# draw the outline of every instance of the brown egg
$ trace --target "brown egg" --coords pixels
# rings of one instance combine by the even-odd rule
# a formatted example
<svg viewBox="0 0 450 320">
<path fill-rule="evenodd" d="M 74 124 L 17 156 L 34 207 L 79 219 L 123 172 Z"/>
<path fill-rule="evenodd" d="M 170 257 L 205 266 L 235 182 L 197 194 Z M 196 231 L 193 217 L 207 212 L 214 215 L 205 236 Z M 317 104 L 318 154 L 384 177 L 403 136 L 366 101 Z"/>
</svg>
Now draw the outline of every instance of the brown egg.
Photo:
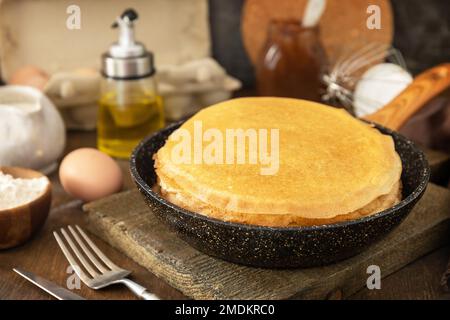
<svg viewBox="0 0 450 320">
<path fill-rule="evenodd" d="M 92 148 L 82 148 L 73 151 L 64 158 L 60 166 L 59 175 L 61 183 L 66 192 L 75 197 L 87 201 L 92 201 L 112 194 L 121 190 L 123 183 L 123 177 L 121 169 L 113 159 L 104 153 Z"/>
<path fill-rule="evenodd" d="M 49 79 L 49 75 L 39 68 L 34 66 L 26 66 L 18 69 L 10 76 L 9 80 L 9 84 L 16 85 L 22 85 L 34 87 L 42 91 Z"/>
</svg>

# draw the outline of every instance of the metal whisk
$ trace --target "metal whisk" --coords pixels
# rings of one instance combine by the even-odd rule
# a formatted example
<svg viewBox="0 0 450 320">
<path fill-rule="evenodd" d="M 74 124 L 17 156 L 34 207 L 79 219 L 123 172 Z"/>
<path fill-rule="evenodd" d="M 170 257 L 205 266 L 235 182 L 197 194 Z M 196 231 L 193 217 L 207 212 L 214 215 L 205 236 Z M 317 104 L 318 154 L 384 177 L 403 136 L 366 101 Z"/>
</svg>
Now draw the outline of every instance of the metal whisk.
<svg viewBox="0 0 450 320">
<path fill-rule="evenodd" d="M 371 67 L 382 62 L 389 62 L 397 65 L 406 70 L 406 65 L 402 55 L 398 50 L 387 44 L 375 43 L 368 43 L 370 44 L 360 45 L 350 48 L 346 48 L 344 52 L 339 56 L 334 63 L 332 62 L 329 71 L 322 76 L 322 80 L 326 85 L 326 90 L 322 97 L 323 100 L 331 104 L 342 106 L 350 112 L 354 114 L 354 90 L 357 84 L 361 79 L 362 75 Z M 370 79 L 375 81 L 378 79 Z M 381 80 L 386 82 L 386 79 Z"/>
</svg>

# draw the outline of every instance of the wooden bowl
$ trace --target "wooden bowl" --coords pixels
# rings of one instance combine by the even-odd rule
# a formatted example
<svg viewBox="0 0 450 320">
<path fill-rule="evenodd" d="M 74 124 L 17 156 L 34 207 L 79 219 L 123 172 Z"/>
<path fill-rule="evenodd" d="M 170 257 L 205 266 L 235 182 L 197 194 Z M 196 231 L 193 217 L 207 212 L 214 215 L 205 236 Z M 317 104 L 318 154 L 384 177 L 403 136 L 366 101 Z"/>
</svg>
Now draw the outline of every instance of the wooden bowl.
<svg viewBox="0 0 450 320">
<path fill-rule="evenodd" d="M 25 204 L 9 209 L 0 210 L 0 249 L 5 249 L 14 247 L 24 243 L 30 238 L 42 227 L 46 220 L 50 209 L 51 199 L 51 186 L 50 181 L 45 191 L 35 199 Z M 34 170 L 16 167 L 0 167 L 0 171 L 16 178 L 38 178 L 44 176 L 44 175 Z"/>
</svg>

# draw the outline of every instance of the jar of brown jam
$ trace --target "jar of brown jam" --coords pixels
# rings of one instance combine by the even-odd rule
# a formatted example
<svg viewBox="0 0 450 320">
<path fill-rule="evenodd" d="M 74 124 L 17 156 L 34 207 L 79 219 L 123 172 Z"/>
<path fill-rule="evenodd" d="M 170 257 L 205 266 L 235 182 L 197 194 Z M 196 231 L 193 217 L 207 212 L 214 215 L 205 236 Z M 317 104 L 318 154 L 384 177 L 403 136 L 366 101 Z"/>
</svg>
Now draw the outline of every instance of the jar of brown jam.
<svg viewBox="0 0 450 320">
<path fill-rule="evenodd" d="M 256 68 L 256 73 L 258 93 L 264 96 L 277 96 L 298 98 L 316 101 L 320 101 L 320 97 L 323 86 L 322 82 L 320 78 L 326 68 L 327 62 L 326 55 L 320 40 L 319 26 L 311 27 L 303 27 L 300 21 L 294 20 L 274 20 L 269 24 L 268 33 L 268 37 Z"/>
</svg>

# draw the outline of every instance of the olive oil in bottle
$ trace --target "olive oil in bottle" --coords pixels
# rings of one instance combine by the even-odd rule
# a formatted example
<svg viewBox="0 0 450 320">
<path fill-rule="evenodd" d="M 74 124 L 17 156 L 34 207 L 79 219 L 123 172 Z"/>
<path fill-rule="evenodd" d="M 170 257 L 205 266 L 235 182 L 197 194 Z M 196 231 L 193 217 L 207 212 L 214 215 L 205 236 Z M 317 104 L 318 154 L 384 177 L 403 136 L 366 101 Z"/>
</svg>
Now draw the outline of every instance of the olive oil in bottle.
<svg viewBox="0 0 450 320">
<path fill-rule="evenodd" d="M 126 97 L 121 97 L 124 93 L 124 88 L 120 90 L 114 90 L 104 93 L 99 101 L 98 120 L 98 148 L 102 151 L 114 157 L 123 158 L 128 158 L 134 148 L 139 142 L 144 137 L 150 133 L 161 129 L 164 125 L 163 109 L 162 98 L 153 92 L 144 92 L 128 93 Z M 129 81 L 123 87 L 135 86 Z"/>
<path fill-rule="evenodd" d="M 147 135 L 162 128 L 164 124 L 164 118 L 162 98 L 158 95 L 156 83 L 154 77 L 153 55 L 145 49 L 143 45 L 134 41 L 133 21 L 137 19 L 137 14 L 133 9 L 128 9 L 114 22 L 113 27 L 120 27 L 120 34 L 119 41 L 111 46 L 108 52 L 102 56 L 102 73 L 104 77 L 102 85 L 102 91 L 99 103 L 97 130 L 97 143 L 100 150 L 112 156 L 120 158 L 128 158 L 136 145 Z"/>
</svg>

